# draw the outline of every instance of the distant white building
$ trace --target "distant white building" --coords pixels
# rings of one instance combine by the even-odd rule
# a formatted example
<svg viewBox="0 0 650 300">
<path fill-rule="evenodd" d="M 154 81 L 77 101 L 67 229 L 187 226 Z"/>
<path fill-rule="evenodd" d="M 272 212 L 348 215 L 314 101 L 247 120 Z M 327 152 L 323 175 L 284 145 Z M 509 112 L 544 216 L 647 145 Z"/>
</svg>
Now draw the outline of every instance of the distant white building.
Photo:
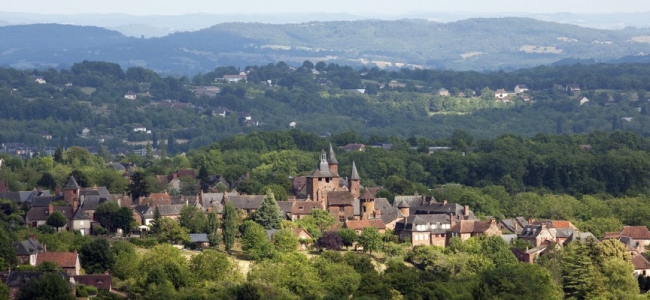
<svg viewBox="0 0 650 300">
<path fill-rule="evenodd" d="M 289 127 L 291 128 L 295 128 L 297 123 L 295 121 L 291 121 L 293 122 L 289 123 Z"/>
<path fill-rule="evenodd" d="M 146 127 L 139 125 L 137 125 L 133 127 L 133 131 L 136 132 L 145 132 L 146 134 L 147 130 Z"/>
<path fill-rule="evenodd" d="M 517 85 L 516 87 L 515 85 L 514 92 L 517 94 L 525 93 L 529 91 L 529 90 L 526 85 Z"/>
<path fill-rule="evenodd" d="M 580 105 L 584 105 L 584 104 L 589 102 L 590 100 L 586 97 L 582 97 L 579 102 Z"/>
<path fill-rule="evenodd" d="M 84 136 L 84 137 L 89 135 L 90 131 L 91 130 L 87 128 L 83 128 L 81 131 L 81 135 Z"/>
<path fill-rule="evenodd" d="M 34 81 L 39 84 L 46 84 L 46 81 L 43 76 L 35 76 L 33 75 L 32 77 L 33 81 Z"/>
<path fill-rule="evenodd" d="M 129 91 L 130 92 L 127 92 L 124 96 L 125 99 L 134 100 L 136 100 L 137 96 L 137 94 L 133 92 Z"/>
<path fill-rule="evenodd" d="M 508 97 L 508 92 L 504 89 L 499 89 L 495 91 L 495 98 L 499 99 L 503 99 L 507 97 Z"/>
</svg>

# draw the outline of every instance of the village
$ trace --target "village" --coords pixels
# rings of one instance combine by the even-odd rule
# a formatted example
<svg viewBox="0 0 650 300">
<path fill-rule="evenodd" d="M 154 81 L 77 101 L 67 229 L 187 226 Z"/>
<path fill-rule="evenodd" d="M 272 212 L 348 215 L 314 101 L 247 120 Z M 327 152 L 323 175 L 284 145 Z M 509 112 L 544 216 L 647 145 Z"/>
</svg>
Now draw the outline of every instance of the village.
<svg viewBox="0 0 650 300">
<path fill-rule="evenodd" d="M 323 232 L 334 232 L 344 229 L 351 230 L 362 237 L 370 227 L 385 236 L 384 240 L 395 240 L 409 248 L 425 246 L 449 247 L 455 238 L 461 241 L 488 236 L 499 237 L 509 245 L 524 243 L 528 247 L 510 247 L 519 262 L 533 264 L 541 257 L 571 243 L 599 243 L 606 240 L 615 240 L 621 243 L 630 255 L 635 277 L 646 277 L 650 269 L 650 262 L 643 256 L 650 241 L 650 232 L 646 226 L 626 226 L 615 232 L 607 232 L 600 241 L 590 232 L 581 231 L 568 220 L 539 220 L 514 217 L 498 220 L 492 216 L 477 218 L 469 206 L 426 195 L 396 195 L 391 203 L 388 199 L 374 196 L 381 187 L 365 186 L 353 160 L 350 174 L 340 174 L 334 148 L 330 145 L 329 150 L 321 152 L 315 168 L 309 175 L 292 178 L 292 194 L 284 201 L 274 201 L 279 209 L 277 213 L 285 224 L 294 223 L 324 211 L 333 219 Z M 245 220 L 256 214 L 270 195 L 249 195 L 239 192 L 220 175 L 211 176 L 211 185 L 193 196 L 173 195 L 168 192 L 154 193 L 134 199 L 128 194 L 111 194 L 106 187 L 81 187 L 71 175 L 66 185 L 53 191 L 37 189 L 17 192 L 0 191 L 0 199 L 6 199 L 25 209 L 24 222 L 27 226 L 35 228 L 53 224 L 53 215 L 65 216 L 55 230 L 74 232 L 79 235 L 118 239 L 145 237 L 163 218 L 178 223 L 184 209 L 190 208 L 205 215 L 213 214 L 223 221 L 224 207 L 230 205 L 236 209 L 238 218 Z M 87 274 L 77 252 L 54 252 L 46 250 L 49 246 L 31 235 L 27 239 L 14 243 L 13 247 L 19 265 L 36 267 L 48 262 L 60 267 L 61 275 L 72 284 L 88 286 L 122 295 L 111 286 L 112 279 L 110 270 L 102 274 Z M 101 226 L 96 213 L 101 204 L 112 202 L 123 211 L 127 211 L 131 222 L 125 227 L 118 226 L 114 234 Z M 185 238 L 170 238 L 169 242 L 176 247 L 197 250 L 219 248 L 207 233 L 192 233 Z M 1 273 L 0 277 L 10 289 L 12 297 L 31 278 L 41 278 L 43 271 L 20 271 L 21 267 Z M 292 224 L 290 232 L 298 242 L 296 251 L 322 251 L 324 245 L 306 229 Z M 168 190 L 178 190 L 184 177 L 198 177 L 194 169 L 179 169 L 172 174 L 157 176 L 160 183 L 167 185 Z M 351 245 L 352 252 L 382 251 L 381 247 L 368 249 L 358 238 Z M 279 228 L 266 229 L 267 238 L 272 241 Z M 130 179 L 133 174 L 125 167 L 124 176 Z"/>
</svg>

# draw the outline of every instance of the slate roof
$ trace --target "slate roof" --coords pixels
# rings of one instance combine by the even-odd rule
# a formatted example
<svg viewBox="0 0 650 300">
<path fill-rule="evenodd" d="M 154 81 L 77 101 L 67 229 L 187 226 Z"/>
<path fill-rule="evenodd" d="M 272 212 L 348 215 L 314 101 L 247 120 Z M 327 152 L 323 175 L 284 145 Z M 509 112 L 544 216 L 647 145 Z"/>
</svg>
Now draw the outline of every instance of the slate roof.
<svg viewBox="0 0 650 300">
<path fill-rule="evenodd" d="M 21 200 L 19 192 L 13 192 L 9 191 L 7 192 L 0 192 L 0 198 L 10 200 L 15 203 L 20 203 L 21 201 L 19 200 Z"/>
<path fill-rule="evenodd" d="M 98 196 L 101 198 L 105 199 L 109 199 L 111 195 L 107 188 L 105 187 L 95 187 L 80 188 L 79 195 L 90 196 Z"/>
<path fill-rule="evenodd" d="M 45 272 L 41 271 L 10 271 L 5 282 L 8 287 L 13 288 L 18 288 L 24 285 L 30 280 L 36 280 L 40 279 Z M 70 276 L 63 272 L 55 272 L 68 282 L 70 280 Z"/>
<path fill-rule="evenodd" d="M 32 208 L 35 207 L 48 207 L 50 203 L 56 201 L 63 200 L 63 196 L 37 196 L 39 197 L 34 197 L 34 199 L 31 204 Z"/>
<path fill-rule="evenodd" d="M 75 176 L 70 176 L 69 180 L 68 181 L 64 187 L 63 189 L 66 190 L 72 189 L 76 190 L 81 188 L 80 187 L 77 183 L 77 182 L 74 177 Z"/>
<path fill-rule="evenodd" d="M 367 219 L 365 220 L 346 220 L 345 223 L 345 227 L 348 228 L 356 230 L 361 230 L 368 227 L 374 227 L 381 230 L 381 229 L 385 229 L 386 227 L 384 223 L 381 219 Z"/>
<path fill-rule="evenodd" d="M 367 189 L 364 189 L 364 191 L 359 197 L 360 200 L 370 200 L 374 199 L 375 196 Z"/>
<path fill-rule="evenodd" d="M 327 193 L 328 204 L 331 206 L 331 205 L 342 206 L 352 206 L 353 204 L 354 199 L 354 195 L 351 193 L 347 191 L 331 191 Z"/>
<path fill-rule="evenodd" d="M 154 215 L 155 208 L 147 205 L 139 205 L 134 207 L 134 210 L 139 214 L 145 219 L 153 219 Z"/>
<path fill-rule="evenodd" d="M 404 216 L 399 209 L 394 207 L 390 204 L 386 198 L 378 198 L 374 200 L 374 205 L 375 209 L 381 211 L 381 218 L 386 225 L 398 219 L 404 218 Z"/>
<path fill-rule="evenodd" d="M 112 276 L 107 274 L 93 274 L 91 275 L 77 275 L 73 277 L 76 283 L 87 286 L 93 286 L 100 290 L 111 290 L 112 286 Z"/>
<path fill-rule="evenodd" d="M 29 222 L 34 221 L 39 221 L 46 220 L 49 215 L 49 207 L 32 207 L 26 214 L 26 218 Z M 73 219 L 73 206 L 53 206 L 54 211 L 58 211 L 62 212 L 67 219 Z"/>
<path fill-rule="evenodd" d="M 105 198 L 103 198 L 99 195 L 81 195 L 80 200 L 81 204 L 80 209 L 85 210 L 96 210 L 100 204 L 108 200 Z"/>
<path fill-rule="evenodd" d="M 360 177 L 357 170 L 355 162 L 353 161 L 351 173 L 350 179 L 353 180 L 360 180 Z"/>
<path fill-rule="evenodd" d="M 157 207 L 159 210 L 161 216 L 179 216 L 182 209 L 185 205 L 183 204 L 172 204 L 170 205 L 158 205 Z"/>
<path fill-rule="evenodd" d="M 528 224 L 530 225 L 525 226 L 519 234 L 518 232 L 518 236 L 522 238 L 532 238 L 536 237 L 540 234 L 542 229 L 542 225 L 538 225 Z"/>
<path fill-rule="evenodd" d="M 259 209 L 263 200 L 266 195 L 244 195 L 230 196 L 229 194 L 228 199 L 236 208 L 246 210 L 255 210 Z"/>
<path fill-rule="evenodd" d="M 450 224 L 450 220 L 449 215 L 440 214 L 438 215 L 411 215 L 405 218 L 401 221 L 396 223 L 395 231 L 414 231 L 417 225 L 440 224 Z M 428 229 L 425 231 L 439 231 L 442 233 L 446 232 L 446 230 L 442 230 L 439 228 L 435 229 Z"/>
<path fill-rule="evenodd" d="M 507 244 L 512 244 L 513 241 L 517 239 L 517 234 L 504 234 L 500 236 Z"/>
<path fill-rule="evenodd" d="M 28 256 L 35 253 L 39 252 L 43 252 L 46 250 L 45 249 L 41 243 L 34 239 L 31 239 L 31 238 L 26 240 L 18 242 L 15 242 L 13 245 L 16 256 Z"/>
<path fill-rule="evenodd" d="M 600 242 L 591 232 L 580 232 L 574 231 L 574 233 L 563 243 L 566 245 L 574 241 L 585 243 L 590 241 L 590 240 L 597 243 Z"/>
<path fill-rule="evenodd" d="M 36 265 L 40 264 L 43 262 L 48 261 L 53 262 L 63 268 L 75 268 L 78 256 L 76 252 L 42 252 L 37 255 Z"/>
<path fill-rule="evenodd" d="M 328 156 L 327 155 L 327 160 L 328 164 L 338 164 L 338 162 L 335 156 L 335 154 L 331 143 L 330 142 Z"/>
<path fill-rule="evenodd" d="M 277 201 L 277 203 L 282 213 L 283 218 L 287 218 L 287 215 L 290 219 L 290 217 L 294 203 L 298 203 L 294 201 Z M 300 201 L 299 203 L 304 203 L 304 201 Z"/>
<path fill-rule="evenodd" d="M 207 234 L 203 233 L 199 233 L 201 234 L 190 234 L 190 242 L 193 243 L 205 243 L 209 242 L 209 240 Z"/>
</svg>

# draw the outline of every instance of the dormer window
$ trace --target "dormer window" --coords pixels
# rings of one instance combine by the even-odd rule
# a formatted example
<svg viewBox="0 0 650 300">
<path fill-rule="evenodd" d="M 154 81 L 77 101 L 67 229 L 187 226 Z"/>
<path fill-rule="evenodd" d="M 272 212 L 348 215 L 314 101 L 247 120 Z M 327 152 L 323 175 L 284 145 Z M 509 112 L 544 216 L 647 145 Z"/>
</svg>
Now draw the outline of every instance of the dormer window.
<svg viewBox="0 0 650 300">
<path fill-rule="evenodd" d="M 301 206 L 300 205 L 299 210 L 304 210 L 304 208 L 305 207 Z"/>
</svg>

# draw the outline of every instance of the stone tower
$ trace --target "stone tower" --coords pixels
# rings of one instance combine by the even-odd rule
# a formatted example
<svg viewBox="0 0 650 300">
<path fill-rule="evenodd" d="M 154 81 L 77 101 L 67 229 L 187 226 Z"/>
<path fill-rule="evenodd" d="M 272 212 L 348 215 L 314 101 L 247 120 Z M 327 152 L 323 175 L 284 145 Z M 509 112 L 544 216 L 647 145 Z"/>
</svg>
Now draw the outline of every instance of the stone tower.
<svg viewBox="0 0 650 300">
<path fill-rule="evenodd" d="M 375 208 L 374 203 L 374 196 L 368 189 L 364 189 L 363 195 L 359 196 L 359 199 L 361 203 L 361 219 L 364 220 L 374 217 Z"/>
<path fill-rule="evenodd" d="M 352 169 L 348 184 L 349 186 L 349 192 L 353 194 L 356 199 L 360 196 L 360 179 L 356 166 L 355 162 L 353 161 Z"/>
</svg>

